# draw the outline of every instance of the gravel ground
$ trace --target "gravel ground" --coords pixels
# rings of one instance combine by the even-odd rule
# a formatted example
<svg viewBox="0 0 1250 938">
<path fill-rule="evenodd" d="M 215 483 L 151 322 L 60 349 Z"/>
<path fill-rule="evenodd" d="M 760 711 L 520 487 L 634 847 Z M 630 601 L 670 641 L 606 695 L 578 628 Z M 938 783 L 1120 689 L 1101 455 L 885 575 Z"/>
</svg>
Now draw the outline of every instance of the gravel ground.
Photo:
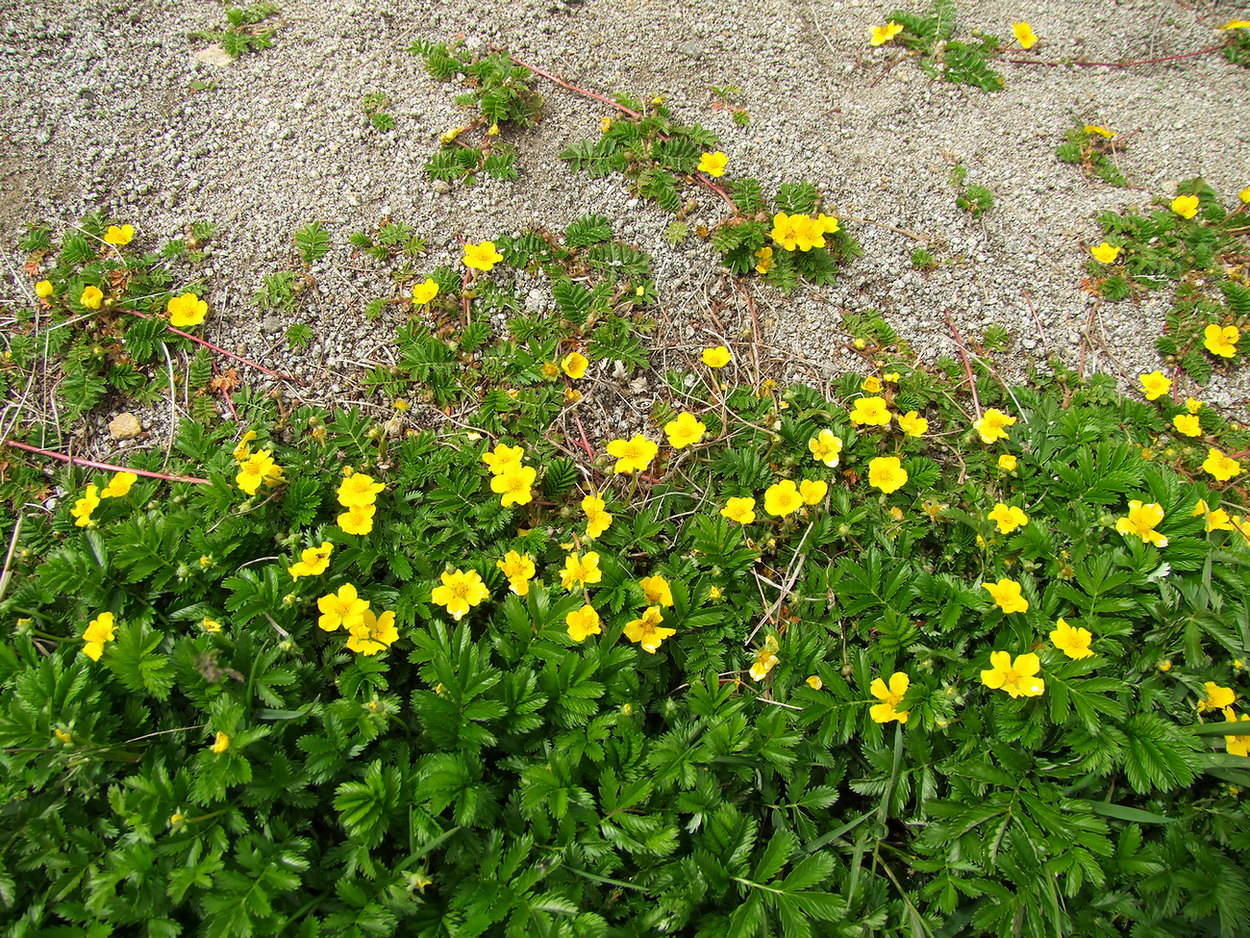
<svg viewBox="0 0 1250 938">
<path fill-rule="evenodd" d="M 53 0 L 32 4 L 10 2 L 0 32 L 0 243 L 10 246 L 30 222 L 47 219 L 59 227 L 98 207 L 156 240 L 177 233 L 193 218 L 217 224 L 207 338 L 278 369 L 302 375 L 335 396 L 353 397 L 365 362 L 387 361 L 397 321 L 366 322 L 362 309 L 382 288 L 376 268 L 352 256 L 345 237 L 389 218 L 413 225 L 430 243 L 429 265 L 455 261 L 459 237 L 474 240 L 536 224 L 557 228 L 592 211 L 617 219 L 617 234 L 653 254 L 667 337 L 692 351 L 708 343 L 703 328 L 741 340 L 751 318 L 720 275 L 710 246 L 693 238 L 674 248 L 663 237 L 672 216 L 631 199 L 619 179 L 593 180 L 570 171 L 556 156 L 565 146 L 596 135 L 605 106 L 543 83 L 549 115 L 537 129 L 515 135 L 523 177 L 439 192 L 422 171 L 440 132 L 459 123 L 452 86 L 433 82 L 406 48 L 416 38 L 502 44 L 532 63 L 593 91 L 668 95 L 678 120 L 702 123 L 720 135 L 731 175 L 755 175 L 767 186 L 806 178 L 819 186 L 866 251 L 833 288 L 757 293 L 765 340 L 797 375 L 827 374 L 857 365 L 840 324 L 844 313 L 878 309 L 924 359 L 954 352 L 946 315 L 969 337 L 996 323 L 1010 329 L 1015 376 L 1048 349 L 1072 365 L 1117 373 L 1127 389 L 1137 374 L 1160 366 L 1152 348 L 1165 314 L 1163 298 L 1098 306 L 1080 287 L 1086 247 L 1097 239 L 1096 215 L 1170 194 L 1178 181 L 1200 174 L 1228 200 L 1250 183 L 1250 73 L 1214 54 L 1133 68 L 1052 68 L 1002 63 L 1007 88 L 996 94 L 932 81 L 897 49 L 868 47 L 869 27 L 884 22 L 893 4 L 871 0 L 758 0 L 731 8 L 705 0 L 526 0 L 509 4 L 471 0 L 286 0 L 274 47 L 221 67 L 194 61 L 206 43 L 187 34 L 224 25 L 222 5 L 208 0 Z M 1194 52 L 1221 40 L 1214 28 L 1247 12 L 1246 4 L 1208 0 L 1034 0 L 1026 10 L 1004 0 L 960 0 L 958 35 L 976 28 L 1009 37 L 1013 20 L 1027 18 L 1043 42 L 1032 51 L 1043 58 L 1140 59 Z M 282 337 L 288 322 L 260 315 L 252 298 L 265 274 L 294 267 L 291 233 L 315 218 L 332 230 L 336 248 L 312 270 L 317 282 L 292 321 L 308 322 L 318 337 L 308 349 L 293 352 Z M 1053 150 L 1073 124 L 1087 122 L 1133 133 L 1120 165 L 1135 189 L 1114 189 L 1056 161 Z M 957 162 L 996 196 L 993 211 L 976 220 L 956 207 L 948 173 Z M 396 128 L 381 134 L 369 127 L 359 102 L 372 90 L 390 95 Z M 742 128 L 714 107 L 711 85 L 737 85 L 752 121 Z M 15 281 L 22 261 L 10 249 L 0 279 L 0 304 L 26 303 L 29 286 Z M 1204 388 L 1203 398 L 1243 410 L 1250 384 L 1243 376 Z M 930 274 L 913 271 L 909 255 L 922 242 L 944 263 Z M 706 197 L 694 222 L 716 220 L 714 202 Z"/>
</svg>

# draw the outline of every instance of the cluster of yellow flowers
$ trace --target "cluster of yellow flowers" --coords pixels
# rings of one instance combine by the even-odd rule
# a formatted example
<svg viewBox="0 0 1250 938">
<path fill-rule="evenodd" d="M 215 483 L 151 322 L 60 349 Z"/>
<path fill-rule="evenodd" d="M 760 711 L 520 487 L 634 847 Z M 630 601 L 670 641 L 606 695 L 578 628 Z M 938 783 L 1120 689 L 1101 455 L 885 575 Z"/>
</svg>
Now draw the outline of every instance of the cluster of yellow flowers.
<svg viewBox="0 0 1250 938">
<path fill-rule="evenodd" d="M 823 235 L 835 233 L 840 229 L 837 218 L 820 214 L 814 219 L 806 214 L 793 214 L 779 213 L 774 216 L 772 229 L 770 235 L 774 242 L 786 250 L 806 252 L 815 247 L 822 248 L 827 245 Z"/>
<path fill-rule="evenodd" d="M 262 483 L 269 487 L 275 487 L 285 481 L 283 470 L 273 459 L 271 449 L 263 449 L 255 452 L 251 450 L 250 443 L 257 438 L 256 431 L 248 430 L 233 450 L 233 457 L 240 467 L 235 479 L 237 487 L 250 496 L 255 495 Z"/>
<path fill-rule="evenodd" d="M 869 44 L 873 47 L 877 47 L 892 41 L 900 33 L 904 30 L 904 26 L 893 21 L 889 21 L 883 26 L 877 26 L 871 27 Z M 1028 22 L 1021 21 L 1013 23 L 1012 32 L 1022 49 L 1029 50 L 1036 44 L 1038 38 Z"/>
<path fill-rule="evenodd" d="M 336 592 L 318 598 L 318 608 L 321 614 L 318 621 L 319 627 L 328 632 L 337 630 L 340 626 L 347 630 L 349 637 L 346 645 L 349 650 L 371 656 L 390 647 L 399 637 L 395 624 L 395 615 L 393 611 L 385 611 L 377 616 L 370 608 L 370 603 L 360 598 L 354 584 L 346 583 Z"/>
<path fill-rule="evenodd" d="M 1225 482 L 1241 474 L 1244 470 L 1239 461 L 1215 447 L 1208 447 L 1207 457 L 1200 467 L 1219 482 Z M 1203 435 L 1198 413 L 1205 404 L 1189 396 L 1185 405 L 1187 413 L 1176 413 L 1172 419 L 1173 427 L 1184 436 L 1197 437 Z M 1229 356 L 1235 352 L 1235 344 L 1239 337 L 1239 332 L 1236 327 L 1207 326 L 1207 349 L 1222 355 L 1227 348 Z M 1140 387 L 1147 400 L 1157 400 L 1170 392 L 1172 381 L 1158 370 L 1139 376 Z"/>
<path fill-rule="evenodd" d="M 75 519 L 75 526 L 84 527 L 93 526 L 92 514 L 103 499 L 125 497 L 139 476 L 130 471 L 122 471 L 115 474 L 102 491 L 96 484 L 88 485 L 84 495 L 76 501 L 70 512 Z"/>
<path fill-rule="evenodd" d="M 521 446 L 512 447 L 500 442 L 493 452 L 484 453 L 481 458 L 491 472 L 491 490 L 501 496 L 501 506 L 506 507 L 513 505 L 525 505 L 533 500 L 532 486 L 536 478 L 536 470 L 531 467 L 523 465 L 524 450 Z"/>
<path fill-rule="evenodd" d="M 337 492 L 337 502 L 347 510 L 339 515 L 335 522 L 346 533 L 352 535 L 367 535 L 372 531 L 376 510 L 376 496 L 385 489 L 384 484 L 376 481 L 370 476 L 364 473 L 350 472 L 339 485 Z"/>
</svg>

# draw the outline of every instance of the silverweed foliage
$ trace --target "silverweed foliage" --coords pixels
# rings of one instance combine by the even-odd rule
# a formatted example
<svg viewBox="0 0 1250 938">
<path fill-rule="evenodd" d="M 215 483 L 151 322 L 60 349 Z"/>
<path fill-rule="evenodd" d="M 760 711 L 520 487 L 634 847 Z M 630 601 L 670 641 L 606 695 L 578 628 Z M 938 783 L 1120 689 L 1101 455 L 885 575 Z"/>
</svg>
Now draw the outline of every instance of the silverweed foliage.
<svg viewBox="0 0 1250 938">
<path fill-rule="evenodd" d="M 616 374 L 651 368 L 649 260 L 594 215 L 568 227 L 465 245 L 463 263 L 416 282 L 398 370 L 379 377 L 379 391 L 437 404 L 425 426 L 405 399 L 388 414 L 323 409 L 239 388 L 236 422 L 184 420 L 171 453 L 134 451 L 135 479 L 75 466 L 59 473 L 60 504 L 32 506 L 43 463 L 8 447 L 11 552 L 0 658 L 0 920 L 11 935 L 400 936 L 1006 936 L 1241 935 L 1250 909 L 1246 820 L 1250 541 L 1243 463 L 1248 433 L 1205 407 L 1198 438 L 1172 431 L 1170 396 L 1144 403 L 1064 371 L 1009 389 L 984 365 L 920 367 L 874 318 L 856 326 L 871 375 L 842 377 L 826 389 L 746 383 L 742 348 L 693 349 L 635 436 L 591 417 L 620 398 Z M 79 297 L 97 253 L 61 251 L 41 261 L 56 297 Z M 556 313 L 528 315 L 512 275 L 549 288 Z"/>
<path fill-rule="evenodd" d="M 529 127 L 541 120 L 545 103 L 542 95 L 533 88 L 535 78 L 529 69 L 513 63 L 506 51 L 490 51 L 481 55 L 457 43 L 450 45 L 419 40 L 408 49 L 410 53 L 422 57 L 431 76 L 443 82 L 462 82 L 467 90 L 456 97 L 456 105 L 473 113 L 468 123 L 449 129 L 440 136 L 441 149 L 426 166 L 426 171 L 435 179 L 446 181 L 461 179 L 471 185 L 480 171 L 501 179 L 517 179 L 515 147 L 498 141 L 498 135 L 510 125 Z"/>
<path fill-rule="evenodd" d="M 1196 381 L 1205 382 L 1217 371 L 1235 366 L 1244 356 L 1244 348 L 1237 345 L 1241 331 L 1250 326 L 1250 289 L 1245 274 L 1250 255 L 1250 215 L 1247 211 L 1250 189 L 1234 200 L 1235 208 L 1228 210 L 1214 191 L 1200 178 L 1181 183 L 1173 200 L 1161 199 L 1148 214 L 1137 208 L 1123 213 L 1106 212 L 1097 219 L 1106 237 L 1087 264 L 1090 289 L 1108 300 L 1119 301 L 1151 290 L 1168 289 L 1173 292 L 1173 304 L 1156 347 L 1169 363 L 1175 363 Z M 1109 249 L 1103 261 L 1097 252 Z"/>
</svg>

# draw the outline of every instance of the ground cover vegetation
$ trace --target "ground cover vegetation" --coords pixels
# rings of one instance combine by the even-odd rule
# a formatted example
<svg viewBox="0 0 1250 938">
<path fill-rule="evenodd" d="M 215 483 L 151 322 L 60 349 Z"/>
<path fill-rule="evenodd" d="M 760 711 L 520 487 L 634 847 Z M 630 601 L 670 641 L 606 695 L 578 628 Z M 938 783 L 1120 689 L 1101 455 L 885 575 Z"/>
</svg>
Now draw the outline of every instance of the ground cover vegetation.
<svg viewBox="0 0 1250 938">
<path fill-rule="evenodd" d="M 247 377 L 263 367 L 203 340 L 212 309 L 200 270 L 217 234 L 204 223 L 159 246 L 128 220 L 94 215 L 63 231 L 37 225 L 23 239 L 30 304 L 4 345 L 0 493 L 9 509 L 0 590 L 0 794 L 0 919 L 9 935 L 387 936 L 1240 935 L 1250 908 L 1244 787 L 1250 783 L 1248 429 L 1202 401 L 1201 369 L 1140 375 L 1140 394 L 1121 395 L 1112 376 L 1076 374 L 1056 362 L 1020 387 L 1001 380 L 991 355 L 1010 340 L 999 330 L 928 367 L 875 315 L 846 320 L 865 371 L 819 386 L 780 383 L 757 363 L 756 335 L 682 349 L 657 347 L 651 259 L 593 214 L 559 232 L 469 233 L 452 264 L 423 267 L 424 239 L 401 222 L 349 236 L 378 267 L 379 305 L 405 308 L 394 361 L 363 377 L 386 413 L 308 403 L 298 380 L 261 393 Z M 1146 277 L 1135 251 L 1181 282 L 1246 248 L 1238 208 L 1196 182 L 1149 217 L 1106 218 L 1090 278 Z M 801 183 L 752 208 L 735 187 L 727 227 L 754 232 L 720 251 L 744 290 L 796 286 L 768 274 L 830 230 L 816 190 Z M 185 404 L 169 446 L 135 450 L 122 467 L 68 455 L 75 422 L 123 403 L 156 405 L 177 395 Z M 654 100 L 596 157 L 637 184 L 648 168 L 707 189 L 726 169 L 716 151 L 656 155 L 680 135 Z M 1195 303 L 1205 355 L 1237 366 L 1245 276 L 1227 270 L 1220 305 Z M 257 305 L 282 308 L 333 240 L 313 222 L 293 234 L 296 270 L 267 284 Z M 642 371 L 658 374 L 666 391 L 628 434 L 598 417 Z M 524 300 L 539 279 L 552 305 L 534 313 Z"/>
</svg>

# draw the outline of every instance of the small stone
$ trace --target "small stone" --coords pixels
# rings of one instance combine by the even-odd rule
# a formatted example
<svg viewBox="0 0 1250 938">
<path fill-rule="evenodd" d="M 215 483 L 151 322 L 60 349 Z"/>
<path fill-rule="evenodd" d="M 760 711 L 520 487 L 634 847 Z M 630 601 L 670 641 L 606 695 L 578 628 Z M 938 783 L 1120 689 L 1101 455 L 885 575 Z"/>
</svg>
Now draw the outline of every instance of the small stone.
<svg viewBox="0 0 1250 938">
<path fill-rule="evenodd" d="M 281 331 L 283 326 L 281 319 L 273 315 L 264 317 L 259 327 L 261 332 L 267 334 L 275 334 Z"/>
<path fill-rule="evenodd" d="M 220 67 L 231 64 L 235 59 L 219 44 L 213 44 L 195 53 L 193 57 L 193 63 L 205 64 Z"/>
<path fill-rule="evenodd" d="M 122 412 L 115 416 L 110 422 L 108 426 L 109 433 L 112 438 L 118 440 L 129 440 L 138 436 L 142 431 L 142 427 L 138 419 L 132 413 Z"/>
<path fill-rule="evenodd" d="M 435 193 L 442 195 L 450 192 L 451 188 L 450 184 L 446 181 L 441 179 L 435 179 L 430 186 Z"/>
</svg>

